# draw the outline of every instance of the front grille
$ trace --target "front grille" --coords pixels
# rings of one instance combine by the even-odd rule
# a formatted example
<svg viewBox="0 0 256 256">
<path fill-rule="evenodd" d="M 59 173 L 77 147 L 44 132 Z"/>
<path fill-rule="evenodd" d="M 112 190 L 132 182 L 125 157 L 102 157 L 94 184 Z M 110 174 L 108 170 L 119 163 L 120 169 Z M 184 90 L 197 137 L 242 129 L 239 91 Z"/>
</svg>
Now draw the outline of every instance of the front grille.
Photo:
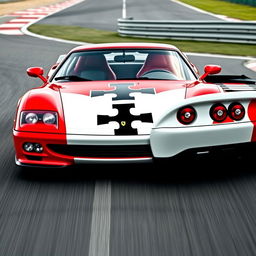
<svg viewBox="0 0 256 256">
<path fill-rule="evenodd" d="M 152 157 L 152 152 L 150 146 L 151 145 L 121 145 L 123 146 L 117 145 L 112 146 L 106 145 L 101 146 L 89 145 L 66 145 L 54 144 L 51 144 L 47 145 L 49 149 L 59 154 L 64 155 L 76 157 L 92 157 L 105 158 L 103 157 L 109 158 L 114 157 L 112 158 L 133 157 Z"/>
</svg>

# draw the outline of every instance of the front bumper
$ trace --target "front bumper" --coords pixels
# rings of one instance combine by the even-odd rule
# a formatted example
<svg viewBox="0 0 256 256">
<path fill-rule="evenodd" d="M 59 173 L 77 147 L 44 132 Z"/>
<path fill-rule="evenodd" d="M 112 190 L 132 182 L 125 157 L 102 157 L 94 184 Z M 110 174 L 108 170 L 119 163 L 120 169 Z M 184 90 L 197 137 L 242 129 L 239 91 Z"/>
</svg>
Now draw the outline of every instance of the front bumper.
<svg viewBox="0 0 256 256">
<path fill-rule="evenodd" d="M 159 128 L 153 129 L 150 138 L 150 143 L 153 155 L 157 158 L 169 158 L 177 155 L 183 152 L 194 149 L 195 152 L 197 148 L 199 152 L 203 148 L 213 147 L 217 146 L 221 147 L 222 146 L 233 145 L 252 142 L 252 136 L 254 129 L 255 124 L 251 122 L 247 122 L 241 123 L 232 123 L 218 124 L 203 126 L 190 126 L 174 128 Z"/>
<path fill-rule="evenodd" d="M 145 163 L 152 162 L 153 158 L 149 143 L 149 136 L 96 136 L 76 135 L 54 134 L 23 132 L 13 131 L 13 135 L 16 152 L 16 164 L 20 166 L 32 166 L 43 167 L 47 166 L 52 167 L 65 167 L 77 164 L 99 163 L 103 164 L 110 163 Z M 27 152 L 22 148 L 25 142 L 36 143 L 40 143 L 44 148 L 43 153 Z"/>
<path fill-rule="evenodd" d="M 39 166 L 62 167 L 70 166 L 75 164 L 92 163 L 146 163 L 151 162 L 155 158 L 170 158 L 189 151 L 198 152 L 207 151 L 207 148 L 225 148 L 229 145 L 234 146 L 242 144 L 248 145 L 253 144 L 253 135 L 256 124 L 251 122 L 241 122 L 235 123 L 218 124 L 205 126 L 190 126 L 175 128 L 153 128 L 150 136 L 92 136 L 78 135 L 50 134 L 13 131 L 16 154 L 16 164 L 26 166 Z M 24 151 L 23 146 L 24 142 L 40 143 L 45 150 L 41 153 L 29 153 Z"/>
<path fill-rule="evenodd" d="M 73 158 L 71 157 L 62 156 L 53 152 L 48 149 L 47 144 L 50 143 L 65 145 L 66 143 L 66 136 L 62 134 L 35 133 L 33 132 L 19 132 L 14 130 L 13 133 L 14 144 L 16 153 L 15 160 L 17 165 L 22 166 L 33 166 L 38 167 L 42 166 L 42 167 L 46 166 L 51 167 L 66 167 L 74 164 Z M 26 152 L 23 148 L 23 144 L 27 142 L 36 143 L 40 143 L 43 147 L 43 153 L 30 152 Z"/>
</svg>

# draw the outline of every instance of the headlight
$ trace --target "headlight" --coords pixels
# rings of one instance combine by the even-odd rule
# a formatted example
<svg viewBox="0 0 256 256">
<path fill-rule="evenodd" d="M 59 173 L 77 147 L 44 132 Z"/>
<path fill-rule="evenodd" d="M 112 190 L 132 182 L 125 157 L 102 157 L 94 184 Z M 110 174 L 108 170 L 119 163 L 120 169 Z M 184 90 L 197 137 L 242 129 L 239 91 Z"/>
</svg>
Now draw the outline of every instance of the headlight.
<svg viewBox="0 0 256 256">
<path fill-rule="evenodd" d="M 24 119 L 27 124 L 34 124 L 38 122 L 38 115 L 35 113 L 27 113 L 24 115 Z"/>
<path fill-rule="evenodd" d="M 57 125 L 58 121 L 58 116 L 56 112 L 50 111 L 23 111 L 21 114 L 21 119 L 20 121 L 21 125 L 24 124 L 42 124 L 53 125 Z"/>
<path fill-rule="evenodd" d="M 56 124 L 56 114 L 50 113 L 45 113 L 43 116 L 43 122 L 46 124 Z"/>
<path fill-rule="evenodd" d="M 177 118 L 179 122 L 185 125 L 191 124 L 196 118 L 196 112 L 194 108 L 190 106 L 185 106 L 187 107 L 184 107 L 180 109 L 179 110 L 177 114 Z"/>
</svg>

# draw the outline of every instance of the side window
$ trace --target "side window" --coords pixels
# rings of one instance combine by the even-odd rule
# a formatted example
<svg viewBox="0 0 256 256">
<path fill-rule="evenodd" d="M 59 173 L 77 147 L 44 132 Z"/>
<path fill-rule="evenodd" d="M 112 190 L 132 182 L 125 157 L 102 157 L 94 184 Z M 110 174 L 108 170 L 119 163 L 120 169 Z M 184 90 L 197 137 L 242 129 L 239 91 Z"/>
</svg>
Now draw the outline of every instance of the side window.
<svg viewBox="0 0 256 256">
<path fill-rule="evenodd" d="M 179 55 L 177 52 L 172 52 L 171 56 L 172 65 L 175 71 L 175 75 L 176 75 L 178 79 L 183 80 L 194 80 L 195 78 L 195 76 L 194 75 L 185 62 Z"/>
<path fill-rule="evenodd" d="M 72 56 L 70 56 L 70 57 L 62 66 L 58 73 L 58 76 L 65 76 L 72 75 L 72 73 L 77 62 L 79 58 L 78 56 L 74 55 Z"/>
</svg>

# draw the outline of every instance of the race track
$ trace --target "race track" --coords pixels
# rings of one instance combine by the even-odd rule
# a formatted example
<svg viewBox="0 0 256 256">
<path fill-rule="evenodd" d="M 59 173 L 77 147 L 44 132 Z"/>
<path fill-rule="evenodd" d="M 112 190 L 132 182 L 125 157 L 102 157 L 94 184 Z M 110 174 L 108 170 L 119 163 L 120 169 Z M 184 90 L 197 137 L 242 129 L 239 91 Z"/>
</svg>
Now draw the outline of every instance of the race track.
<svg viewBox="0 0 256 256">
<path fill-rule="evenodd" d="M 67 25 L 82 26 L 99 29 L 111 30 L 116 31 L 117 29 L 117 19 L 122 17 L 122 0 L 110 0 L 106 1 L 96 0 L 86 0 L 86 1 L 78 5 L 65 10 L 59 13 L 57 13 L 46 19 L 41 21 L 40 23 L 47 24 L 58 24 Z M 159 1 L 155 0 L 126 0 L 127 17 L 133 17 L 134 19 L 157 20 L 219 20 L 216 17 L 202 13 L 199 13 L 174 2 L 167 0 L 163 0 Z"/>
<path fill-rule="evenodd" d="M 255 255 L 256 247 L 255 235 L 256 229 L 256 206 L 255 202 L 256 186 L 256 174 L 253 158 L 244 158 L 232 156 L 227 159 L 221 157 L 210 159 L 202 157 L 193 161 L 172 161 L 166 166 L 145 165 L 83 166 L 79 168 L 48 170 L 35 170 L 34 174 L 26 174 L 15 166 L 12 138 L 12 124 L 18 99 L 28 89 L 41 85 L 40 80 L 26 77 L 26 69 L 30 66 L 42 66 L 47 70 L 60 54 L 67 52 L 76 45 L 38 39 L 27 36 L 14 36 L 0 35 L 0 102 L 1 106 L 0 121 L 0 160 L 0 255 L 13 256 L 75 256 L 79 255 L 92 256 L 168 256 L 172 255 L 179 256 L 216 256 L 220 255 L 227 256 Z M 191 61 L 202 69 L 206 63 L 221 64 L 225 74 L 243 74 L 256 78 L 255 73 L 244 68 L 242 59 L 230 59 L 205 56 L 190 56 Z M 86 1 L 62 12 L 68 18 L 70 13 L 80 15 L 82 8 L 86 9 L 88 5 L 104 19 L 102 10 L 103 6 L 97 1 Z M 138 8 L 143 5 L 143 0 L 136 1 Z M 170 2 L 162 0 L 156 3 L 166 4 Z M 115 4 L 111 9 L 120 11 Z M 63 16 L 61 11 L 58 15 Z"/>
</svg>

